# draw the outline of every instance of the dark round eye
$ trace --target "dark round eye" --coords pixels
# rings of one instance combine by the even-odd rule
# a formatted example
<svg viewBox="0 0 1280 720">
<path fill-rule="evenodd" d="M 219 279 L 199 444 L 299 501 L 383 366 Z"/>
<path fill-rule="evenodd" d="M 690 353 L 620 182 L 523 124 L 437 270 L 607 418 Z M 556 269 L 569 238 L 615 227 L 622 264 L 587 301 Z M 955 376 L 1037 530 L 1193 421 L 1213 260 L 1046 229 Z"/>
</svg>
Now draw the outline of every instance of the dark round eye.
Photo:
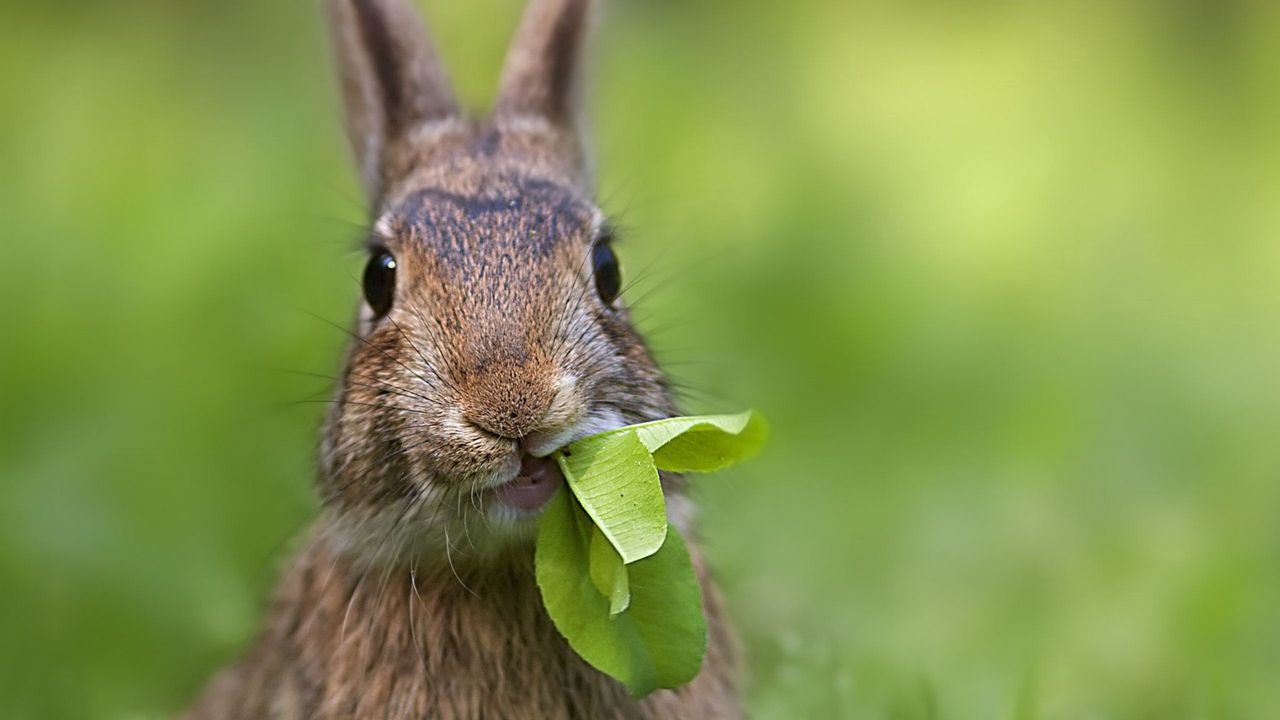
<svg viewBox="0 0 1280 720">
<path fill-rule="evenodd" d="M 391 308 L 394 296 L 395 284 L 395 272 L 397 265 L 395 258 L 386 249 L 376 249 L 363 273 L 363 289 L 365 298 L 377 319 L 385 316 Z"/>
<path fill-rule="evenodd" d="M 608 243 L 602 243 L 595 244 L 592 252 L 593 272 L 597 291 L 602 301 L 607 305 L 611 305 L 616 299 L 621 289 L 621 277 L 620 268 L 615 255 Z"/>
</svg>

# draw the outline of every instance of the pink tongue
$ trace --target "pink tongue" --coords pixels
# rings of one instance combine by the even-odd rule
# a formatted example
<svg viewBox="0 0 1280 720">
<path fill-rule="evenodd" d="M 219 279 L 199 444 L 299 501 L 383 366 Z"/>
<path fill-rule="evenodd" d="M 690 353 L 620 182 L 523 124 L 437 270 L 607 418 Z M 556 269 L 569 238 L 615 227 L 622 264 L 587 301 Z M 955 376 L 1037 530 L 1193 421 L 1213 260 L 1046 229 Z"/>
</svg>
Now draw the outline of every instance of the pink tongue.
<svg viewBox="0 0 1280 720">
<path fill-rule="evenodd" d="M 519 475 L 513 480 L 497 488 L 496 493 L 499 500 L 508 505 L 523 510 L 537 510 L 547 503 L 563 482 L 563 476 L 555 461 L 549 458 L 536 458 L 526 455 L 522 460 Z"/>
</svg>

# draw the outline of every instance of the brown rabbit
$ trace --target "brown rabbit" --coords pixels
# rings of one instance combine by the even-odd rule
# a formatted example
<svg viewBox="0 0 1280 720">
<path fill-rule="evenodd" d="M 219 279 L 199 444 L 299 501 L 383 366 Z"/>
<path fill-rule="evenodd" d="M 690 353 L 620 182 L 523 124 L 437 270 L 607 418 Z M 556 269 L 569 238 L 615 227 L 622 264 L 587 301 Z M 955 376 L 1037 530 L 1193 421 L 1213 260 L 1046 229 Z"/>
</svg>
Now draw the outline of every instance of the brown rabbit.
<svg viewBox="0 0 1280 720">
<path fill-rule="evenodd" d="M 280 582 L 264 630 L 242 660 L 213 679 L 187 719 L 486 718 L 739 718 L 733 639 L 695 548 L 709 622 L 708 652 L 701 673 L 687 686 L 632 700 L 621 684 L 588 666 L 564 642 L 543 609 L 533 572 L 532 539 L 539 511 L 564 480 L 546 454 L 578 437 L 630 423 L 671 416 L 675 409 L 663 377 L 619 300 L 619 272 L 602 212 L 590 201 L 588 163 L 578 124 L 579 65 L 591 0 L 531 0 L 509 51 L 494 112 L 486 120 L 471 119 L 460 113 L 439 60 L 408 0 L 330 0 L 330 12 L 345 104 L 347 132 L 373 212 L 361 310 L 349 357 L 324 431 L 318 481 L 324 508 Z M 688 532 L 691 508 L 677 487 L 667 486 L 673 522 Z"/>
</svg>

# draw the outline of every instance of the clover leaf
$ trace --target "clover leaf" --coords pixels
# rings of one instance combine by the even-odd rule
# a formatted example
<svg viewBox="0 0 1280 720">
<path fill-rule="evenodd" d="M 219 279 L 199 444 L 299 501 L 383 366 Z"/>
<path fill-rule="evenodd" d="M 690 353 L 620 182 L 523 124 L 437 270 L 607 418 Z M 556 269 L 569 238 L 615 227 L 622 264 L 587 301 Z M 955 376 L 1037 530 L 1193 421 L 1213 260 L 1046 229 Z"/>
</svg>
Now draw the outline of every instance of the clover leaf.
<svg viewBox="0 0 1280 720">
<path fill-rule="evenodd" d="M 667 530 L 665 503 L 654 460 L 641 440 L 633 432 L 595 435 L 573 443 L 568 449 L 557 454 L 556 458 L 574 494 L 588 514 L 626 563 L 634 562 L 656 552 L 664 541 Z"/>
<path fill-rule="evenodd" d="M 677 688 L 696 677 L 706 651 L 706 628 L 700 586 L 685 543 L 668 519 L 658 469 L 676 472 L 710 472 L 733 465 L 757 453 L 769 432 L 763 418 L 750 410 L 741 414 L 670 418 L 616 429 L 578 440 L 554 455 L 568 485 L 549 502 L 540 524 L 535 555 L 536 576 L 546 611 L 571 647 L 591 665 L 622 682 L 633 695 L 642 696 L 660 688 Z"/>
<path fill-rule="evenodd" d="M 548 505 L 539 530 L 535 561 L 537 578 L 547 612 L 575 652 L 593 666 L 624 683 L 630 693 L 639 697 L 659 688 L 679 687 L 693 678 L 699 671 L 707 643 L 700 590 L 688 552 L 678 532 L 670 531 L 660 549 L 647 558 L 619 568 L 629 577 L 629 606 L 617 613 L 612 613 L 611 602 L 593 583 L 590 570 L 591 536 L 585 528 L 591 522 L 571 494 L 561 490 Z"/>
</svg>

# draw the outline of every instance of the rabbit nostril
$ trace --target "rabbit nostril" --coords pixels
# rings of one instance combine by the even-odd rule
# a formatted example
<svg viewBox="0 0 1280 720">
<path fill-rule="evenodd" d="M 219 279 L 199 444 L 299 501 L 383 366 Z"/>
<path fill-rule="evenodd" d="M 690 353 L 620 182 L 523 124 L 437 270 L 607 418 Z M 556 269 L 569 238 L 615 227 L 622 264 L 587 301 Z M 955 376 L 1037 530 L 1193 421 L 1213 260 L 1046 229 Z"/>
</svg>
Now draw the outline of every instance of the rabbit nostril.
<svg viewBox="0 0 1280 720">
<path fill-rule="evenodd" d="M 467 415 L 464 419 L 465 423 L 474 432 L 486 438 L 507 441 L 518 441 L 520 438 L 515 438 L 501 432 L 496 431 L 490 424 L 479 422 Z"/>
</svg>

